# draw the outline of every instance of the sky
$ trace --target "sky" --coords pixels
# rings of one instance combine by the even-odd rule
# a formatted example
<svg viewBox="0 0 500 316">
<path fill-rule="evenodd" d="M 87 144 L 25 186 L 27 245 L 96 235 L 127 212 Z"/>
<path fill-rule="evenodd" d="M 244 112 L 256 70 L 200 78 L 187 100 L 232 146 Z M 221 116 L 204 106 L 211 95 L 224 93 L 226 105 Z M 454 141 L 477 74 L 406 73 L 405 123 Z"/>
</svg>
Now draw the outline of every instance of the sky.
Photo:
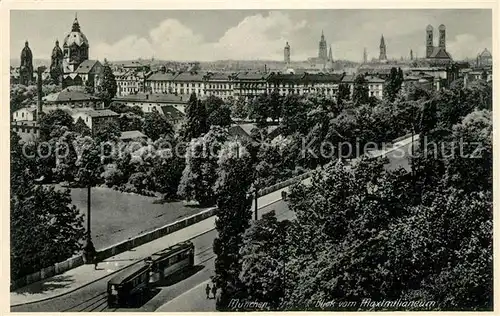
<svg viewBox="0 0 500 316">
<path fill-rule="evenodd" d="M 370 59 L 378 57 L 381 34 L 385 39 L 388 58 L 408 57 L 411 48 L 417 57 L 425 56 L 425 28 L 430 23 L 434 28 L 434 45 L 437 46 L 437 29 L 440 24 L 446 25 L 447 49 L 454 59 L 473 58 L 485 48 L 492 51 L 492 12 L 486 9 L 402 9 L 398 10 L 368 9 L 342 9 L 322 10 L 165 10 L 98 10 L 79 10 L 77 14 L 81 29 L 90 42 L 89 59 L 123 60 L 141 58 L 152 58 L 166 60 L 189 60 L 208 61 L 229 59 L 244 60 L 283 60 L 283 47 L 287 41 L 291 47 L 291 59 L 298 61 L 317 56 L 320 37 L 323 30 L 328 47 L 331 45 L 334 59 L 362 60 L 364 47 Z M 27 39 L 35 58 L 48 59 L 56 39 L 62 43 L 65 35 L 70 31 L 76 12 L 63 10 L 34 10 L 28 11 L 12 10 L 10 18 L 10 58 L 18 58 Z"/>
</svg>

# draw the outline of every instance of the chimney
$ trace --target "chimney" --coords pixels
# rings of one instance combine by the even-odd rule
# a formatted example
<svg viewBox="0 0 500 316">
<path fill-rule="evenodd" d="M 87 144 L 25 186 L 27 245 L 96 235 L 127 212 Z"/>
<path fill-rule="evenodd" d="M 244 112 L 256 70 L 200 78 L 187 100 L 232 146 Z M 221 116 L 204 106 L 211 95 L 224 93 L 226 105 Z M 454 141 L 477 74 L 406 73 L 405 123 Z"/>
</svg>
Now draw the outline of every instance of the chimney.
<svg viewBox="0 0 500 316">
<path fill-rule="evenodd" d="M 44 70 L 43 67 L 38 67 L 37 70 L 37 120 L 41 120 L 40 119 L 42 112 L 42 75 Z"/>
<path fill-rule="evenodd" d="M 265 64 L 265 71 L 263 72 L 267 73 L 267 64 Z"/>
</svg>

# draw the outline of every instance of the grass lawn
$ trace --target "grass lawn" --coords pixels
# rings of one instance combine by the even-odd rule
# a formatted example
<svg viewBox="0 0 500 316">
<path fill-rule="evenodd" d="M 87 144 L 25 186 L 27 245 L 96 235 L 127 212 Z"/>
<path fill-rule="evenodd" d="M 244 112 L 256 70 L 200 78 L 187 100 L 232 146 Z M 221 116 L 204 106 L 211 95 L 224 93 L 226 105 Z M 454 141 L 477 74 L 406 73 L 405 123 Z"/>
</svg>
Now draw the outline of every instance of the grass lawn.
<svg viewBox="0 0 500 316">
<path fill-rule="evenodd" d="M 121 192 L 107 188 L 97 188 L 92 188 L 91 201 L 91 225 L 92 239 L 97 250 L 101 249 L 136 236 L 145 232 L 150 231 L 185 217 L 192 215 L 201 211 L 202 209 L 194 207 L 186 207 L 183 202 L 175 202 L 159 204 L 153 204 L 159 199 L 156 197 L 148 197 L 130 193 Z M 84 214 L 84 224 L 86 228 L 87 198 L 87 188 L 71 188 L 72 203 Z M 62 188 L 59 184 L 56 188 Z"/>
</svg>

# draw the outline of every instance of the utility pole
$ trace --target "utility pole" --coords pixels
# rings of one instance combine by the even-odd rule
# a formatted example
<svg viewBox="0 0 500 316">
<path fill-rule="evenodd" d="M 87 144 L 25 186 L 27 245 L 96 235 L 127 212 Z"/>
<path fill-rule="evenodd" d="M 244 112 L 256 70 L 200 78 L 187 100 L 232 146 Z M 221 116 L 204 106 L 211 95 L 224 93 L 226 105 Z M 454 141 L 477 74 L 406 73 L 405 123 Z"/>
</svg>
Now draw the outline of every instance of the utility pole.
<svg viewBox="0 0 500 316">
<path fill-rule="evenodd" d="M 87 188 L 88 189 L 87 200 L 87 244 L 92 243 L 91 238 L 91 188 L 90 183 Z"/>
<path fill-rule="evenodd" d="M 255 219 L 257 222 L 258 218 L 258 204 L 257 206 L 258 200 L 258 190 L 257 186 L 255 186 L 254 201 L 254 213 Z"/>
<path fill-rule="evenodd" d="M 96 251 L 91 238 L 91 186 L 92 188 L 90 177 L 90 173 L 87 180 L 88 181 L 87 186 L 87 224 L 86 239 L 86 243 L 83 250 L 83 254 L 85 263 L 89 264 L 90 263 L 95 263 L 97 267 L 96 261 L 95 254 L 96 256 Z M 88 168 L 88 162 L 85 168 L 89 173 Z"/>
</svg>

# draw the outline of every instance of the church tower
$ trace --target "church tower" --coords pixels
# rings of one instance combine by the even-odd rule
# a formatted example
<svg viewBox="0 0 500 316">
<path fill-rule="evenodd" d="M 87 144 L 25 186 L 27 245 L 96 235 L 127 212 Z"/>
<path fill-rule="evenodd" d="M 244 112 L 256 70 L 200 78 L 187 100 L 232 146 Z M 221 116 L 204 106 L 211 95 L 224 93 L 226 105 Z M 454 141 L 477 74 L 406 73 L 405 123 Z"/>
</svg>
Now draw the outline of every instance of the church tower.
<svg viewBox="0 0 500 316">
<path fill-rule="evenodd" d="M 287 65 L 290 64 L 290 59 L 291 51 L 290 46 L 288 42 L 286 42 L 286 44 L 284 48 L 284 61 Z"/>
<path fill-rule="evenodd" d="M 327 44 L 324 35 L 324 34 L 322 30 L 321 39 L 319 43 L 319 47 L 318 58 L 323 61 L 327 61 L 328 56 L 327 55 Z"/>
<path fill-rule="evenodd" d="M 329 50 L 328 61 L 333 62 L 333 57 L 331 45 L 330 44 Z"/>
<path fill-rule="evenodd" d="M 63 49 L 64 58 L 63 59 L 63 65 L 64 73 L 71 73 L 75 71 L 82 62 L 88 59 L 89 45 L 88 41 L 85 35 L 81 32 L 79 23 L 76 16 L 72 26 L 71 32 L 67 34 L 64 40 Z"/>
<path fill-rule="evenodd" d="M 386 49 L 385 41 L 383 35 L 381 36 L 380 45 L 380 51 L 379 60 L 383 61 L 387 60 Z"/>
<path fill-rule="evenodd" d="M 426 29 L 426 58 L 429 58 L 432 54 L 434 49 L 433 42 L 433 27 L 430 25 L 428 25 Z"/>
<path fill-rule="evenodd" d="M 30 85 L 33 81 L 33 57 L 31 49 L 29 48 L 29 44 L 27 40 L 25 43 L 25 47 L 22 49 L 20 59 L 21 63 L 20 66 L 20 83 L 23 85 Z"/>
<path fill-rule="evenodd" d="M 446 36 L 445 38 L 446 29 L 445 25 L 441 24 L 438 29 L 439 29 L 439 47 L 445 49 L 446 49 Z"/>
<path fill-rule="evenodd" d="M 413 60 L 413 51 L 411 48 L 410 53 L 410 60 Z"/>
<path fill-rule="evenodd" d="M 55 84 L 60 84 L 62 79 L 63 69 L 63 54 L 62 50 L 59 45 L 59 41 L 57 40 L 56 39 L 55 46 L 52 51 L 51 58 L 50 73 L 52 80 Z"/>
</svg>

